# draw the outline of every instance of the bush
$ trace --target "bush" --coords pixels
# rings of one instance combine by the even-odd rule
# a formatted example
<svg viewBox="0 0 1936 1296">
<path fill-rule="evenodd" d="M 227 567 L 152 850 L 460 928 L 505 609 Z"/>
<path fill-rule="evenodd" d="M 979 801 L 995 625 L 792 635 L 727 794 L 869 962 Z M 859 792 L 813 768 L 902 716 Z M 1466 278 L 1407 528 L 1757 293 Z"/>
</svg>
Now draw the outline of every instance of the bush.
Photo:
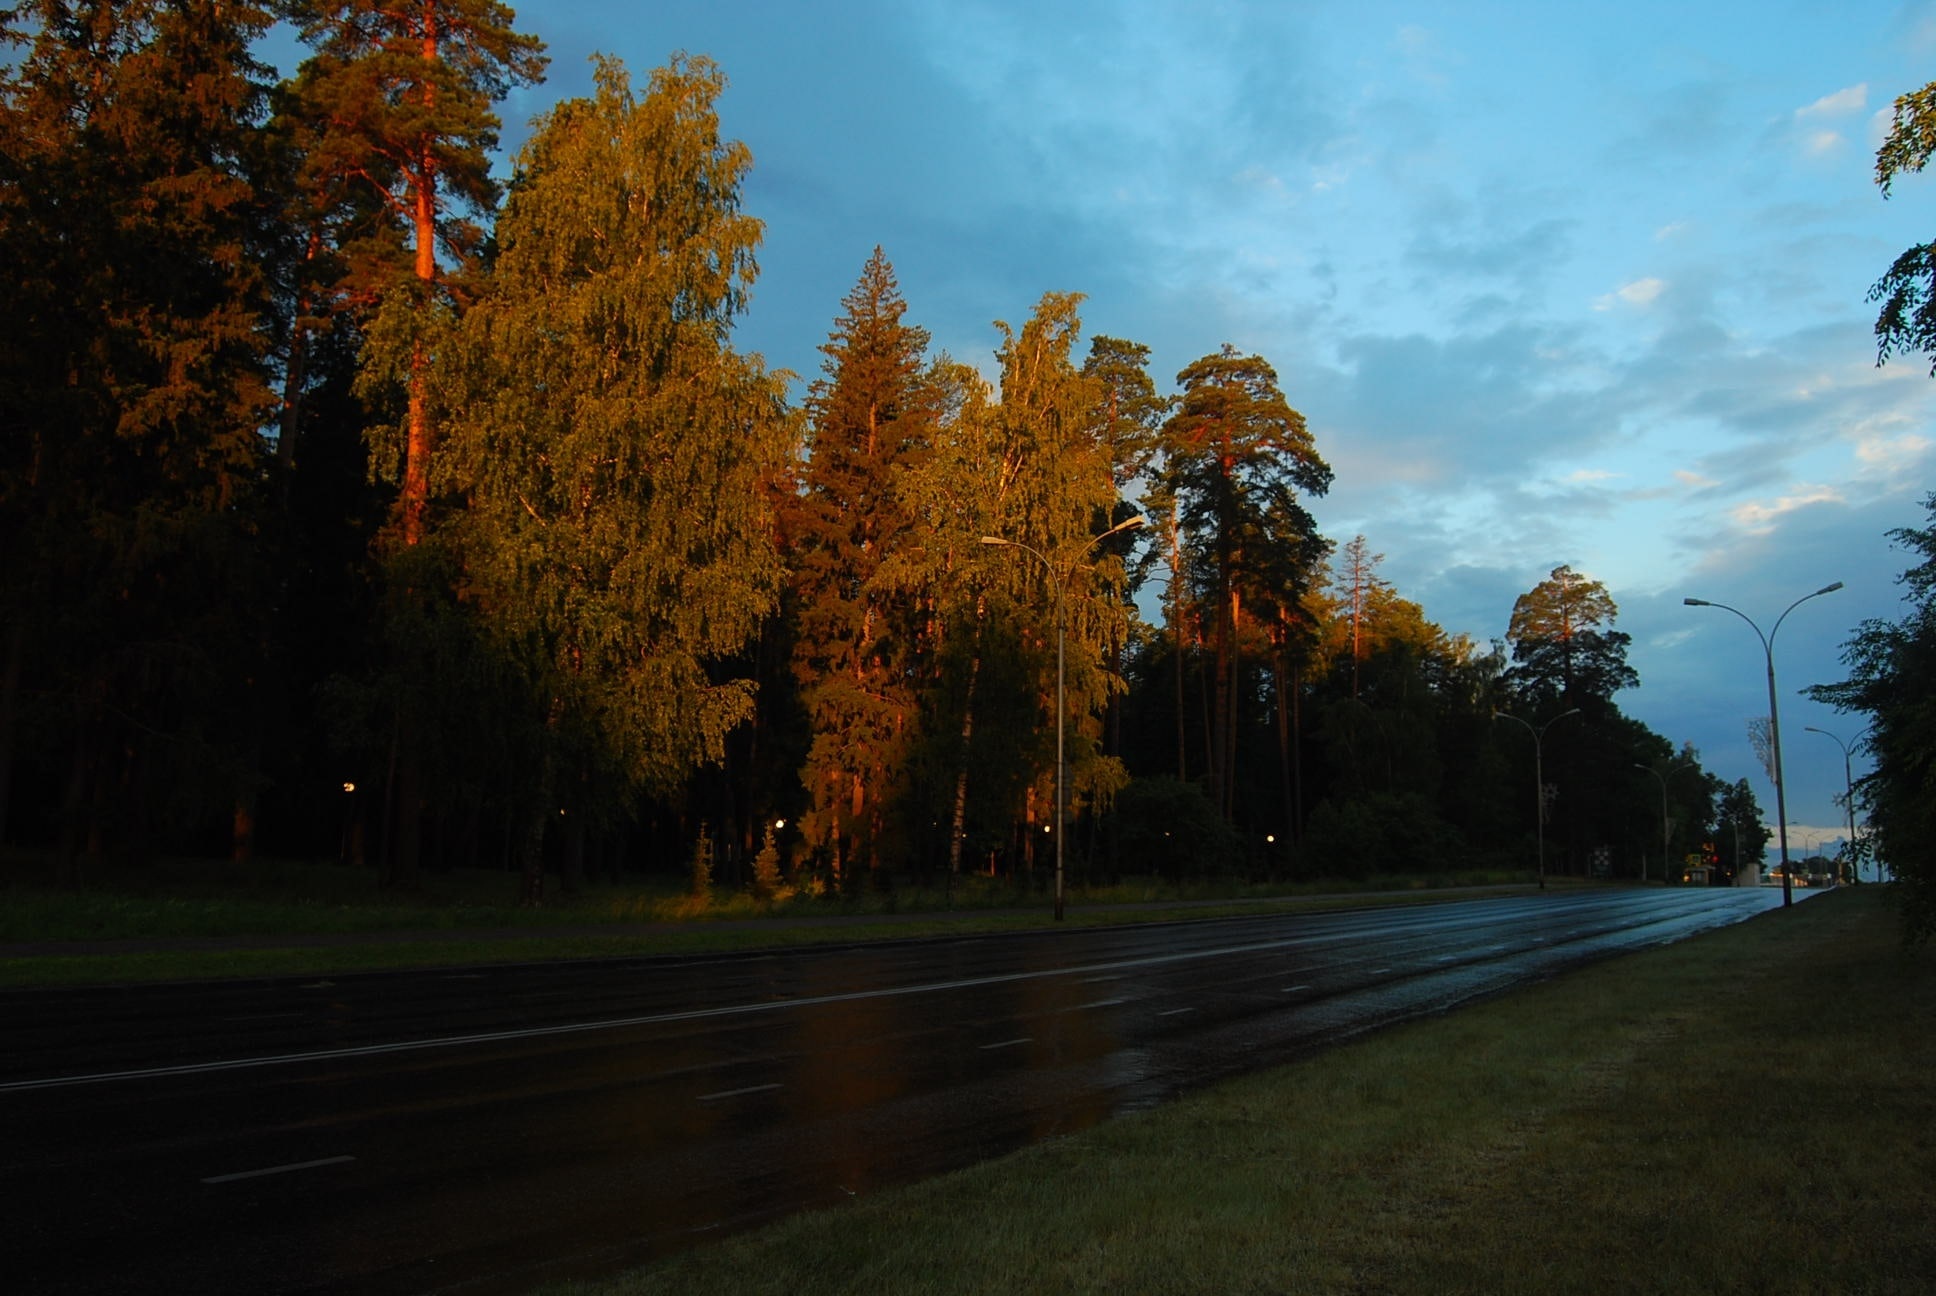
<svg viewBox="0 0 1936 1296">
<path fill-rule="evenodd" d="M 1168 777 L 1133 778 L 1117 795 L 1108 825 L 1115 832 L 1125 871 L 1157 873 L 1170 880 L 1234 871 L 1242 860 L 1241 836 L 1224 821 L 1199 787 Z"/>
</svg>

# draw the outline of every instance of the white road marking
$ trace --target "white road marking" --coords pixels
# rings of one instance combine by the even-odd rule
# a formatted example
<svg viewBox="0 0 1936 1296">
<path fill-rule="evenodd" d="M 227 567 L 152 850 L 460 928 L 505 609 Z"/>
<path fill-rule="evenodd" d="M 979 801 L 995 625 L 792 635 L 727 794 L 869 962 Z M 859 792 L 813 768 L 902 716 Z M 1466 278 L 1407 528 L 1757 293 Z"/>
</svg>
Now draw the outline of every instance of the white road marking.
<svg viewBox="0 0 1936 1296">
<path fill-rule="evenodd" d="M 1157 1015 L 1164 1017 L 1186 1014 L 1196 1011 L 1192 1006 L 1163 1011 Z"/>
<path fill-rule="evenodd" d="M 917 995 L 1044 979 L 1127 970 L 1352 940 L 1352 932 L 1316 936 L 1304 935 L 1225 946 L 1135 957 L 1056 969 L 1021 971 L 772 1001 L 760 1001 L 596 1020 L 325 1049 L 0 1083 L 0 1093 L 132 1080 L 206 1074 L 273 1066 L 351 1059 L 481 1044 L 500 1043 L 761 1013 L 872 999 Z M 1111 1000 L 1079 1006 L 1084 1009 L 1123 1002 Z M 320 988 L 331 983 L 320 982 L 304 988 Z"/>
<path fill-rule="evenodd" d="M 980 1045 L 980 1049 L 985 1051 L 1010 1048 L 1032 1042 L 1032 1037 L 1019 1037 L 1014 1039 Z"/>
<path fill-rule="evenodd" d="M 352 1162 L 357 1158 L 345 1155 L 333 1157 L 202 1178 L 201 1183 L 214 1185 Z"/>
<path fill-rule="evenodd" d="M 1283 989 L 1280 993 L 1296 993 L 1309 990 L 1309 985 L 1294 985 Z"/>
<path fill-rule="evenodd" d="M 1076 1006 L 1072 1011 L 1080 1011 L 1097 1008 L 1120 1005 L 1126 1002 L 1123 998 L 1114 998 L 1094 1001 Z"/>
<path fill-rule="evenodd" d="M 698 1102 L 710 1102 L 746 1096 L 780 1089 L 782 1085 L 778 1083 L 769 1083 L 699 1096 Z"/>
</svg>

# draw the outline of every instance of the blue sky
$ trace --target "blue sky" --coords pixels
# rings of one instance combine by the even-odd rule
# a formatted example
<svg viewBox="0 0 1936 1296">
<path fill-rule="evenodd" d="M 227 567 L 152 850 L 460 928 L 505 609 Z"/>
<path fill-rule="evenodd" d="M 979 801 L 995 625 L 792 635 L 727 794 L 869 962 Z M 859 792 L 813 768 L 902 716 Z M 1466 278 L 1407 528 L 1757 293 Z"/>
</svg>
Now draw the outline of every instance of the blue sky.
<svg viewBox="0 0 1936 1296">
<path fill-rule="evenodd" d="M 1365 534 L 1386 578 L 1449 631 L 1502 637 L 1515 599 L 1563 563 L 1606 583 L 1643 683 L 1619 703 L 1727 779 L 1750 777 L 1772 823 L 1775 798 L 1747 743 L 1746 720 L 1765 711 L 1764 657 L 1751 629 L 1726 612 L 1682 606 L 1688 594 L 1736 606 L 1766 628 L 1791 600 L 1838 579 L 1847 588 L 1795 610 L 1776 640 L 1793 846 L 1841 835 L 1842 753 L 1811 724 L 1852 741 L 1862 725 L 1794 695 L 1805 684 L 1840 679 L 1839 647 L 1863 618 L 1898 614 L 1903 557 L 1884 533 L 1926 520 L 1936 383 L 1916 357 L 1877 369 L 1866 290 L 1901 250 L 1934 234 L 1930 182 L 1911 178 L 1885 203 L 1870 173 L 1891 102 L 1936 74 L 1936 6 L 1754 3 L 1133 3 L 979 0 L 819 3 L 577 0 L 519 6 L 519 26 L 548 42 L 551 78 L 503 105 L 508 146 L 556 99 L 589 91 L 592 52 L 617 54 L 639 79 L 678 49 L 713 56 L 730 78 L 722 125 L 754 152 L 745 206 L 768 224 L 760 280 L 738 344 L 809 377 L 840 301 L 877 243 L 894 263 L 913 318 L 957 357 L 988 364 L 998 318 L 1019 323 L 1046 290 L 1085 292 L 1087 329 L 1150 344 L 1160 382 L 1225 342 L 1267 357 L 1337 475 L 1312 512 L 1334 540 Z"/>
</svg>

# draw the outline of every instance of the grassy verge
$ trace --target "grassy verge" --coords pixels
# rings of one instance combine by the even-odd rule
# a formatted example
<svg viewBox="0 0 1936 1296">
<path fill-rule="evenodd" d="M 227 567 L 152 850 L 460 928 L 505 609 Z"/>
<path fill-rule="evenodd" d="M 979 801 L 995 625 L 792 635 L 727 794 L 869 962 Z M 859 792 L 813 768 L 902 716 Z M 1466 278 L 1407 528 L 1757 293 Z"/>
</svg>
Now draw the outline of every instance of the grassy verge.
<svg viewBox="0 0 1936 1296">
<path fill-rule="evenodd" d="M 665 886 L 590 886 L 532 911 L 500 903 L 510 884 L 503 873 L 466 871 L 428 876 L 407 895 L 380 890 L 370 870 L 334 866 L 176 861 L 77 889 L 16 882 L 0 891 L 0 944 L 32 942 L 34 953 L 0 957 L 0 987 L 327 973 L 495 962 L 721 952 L 788 945 L 1041 929 L 1050 901 L 1038 892 L 970 877 L 950 891 L 915 888 L 842 897 L 793 896 L 775 900 L 722 891 L 702 898 Z M 1346 883 L 1267 886 L 1232 883 L 1184 886 L 1146 881 L 1072 890 L 1067 925 L 1077 926 L 1432 900 L 1449 887 L 1515 880 L 1475 875 L 1386 879 L 1382 888 Z"/>
<path fill-rule="evenodd" d="M 643 1296 L 648 1293 L 893 1293 L 1134 1292 L 1545 1293 L 1558 1292 L 1927 1293 L 1936 1259 L 1936 956 L 1903 952 L 1881 888 L 1846 889 L 1683 944 L 1617 960 L 1442 1018 L 1417 1023 L 980 1167 L 747 1234 L 607 1283 L 554 1286 L 551 1296 Z"/>
</svg>

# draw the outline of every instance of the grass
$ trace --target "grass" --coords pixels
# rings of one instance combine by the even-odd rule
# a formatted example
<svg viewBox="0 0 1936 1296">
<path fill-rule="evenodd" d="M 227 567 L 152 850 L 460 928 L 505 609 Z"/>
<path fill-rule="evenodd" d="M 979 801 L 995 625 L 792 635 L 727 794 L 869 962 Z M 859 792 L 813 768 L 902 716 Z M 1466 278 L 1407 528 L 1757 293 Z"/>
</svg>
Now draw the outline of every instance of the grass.
<svg viewBox="0 0 1936 1296">
<path fill-rule="evenodd" d="M 766 900 L 723 890 L 701 898 L 671 885 L 599 885 L 553 896 L 535 911 L 507 904 L 515 881 L 502 872 L 467 870 L 427 875 L 408 893 L 383 890 L 370 869 L 265 861 L 241 867 L 224 861 L 167 861 L 133 872 L 106 875 L 82 889 L 18 881 L 0 889 L 0 943 L 32 943 L 36 950 L 0 958 L 0 987 L 284 975 L 557 959 L 707 953 L 790 945 L 1041 929 L 1050 901 L 1040 890 L 966 877 L 950 890 L 908 887 L 839 897 L 796 895 Z M 1322 883 L 1268 886 L 1232 882 L 1179 885 L 1142 880 L 1070 890 L 1069 926 L 1430 900 L 1446 887 L 1514 881 L 1510 874 L 1385 879 L 1382 884 Z"/>
<path fill-rule="evenodd" d="M 1936 962 L 1929 951 L 1904 952 L 1882 887 L 1845 889 L 1676 946 L 1613 960 L 1503 998 L 1413 1024 L 985 1165 L 739 1236 L 608 1282 L 551 1287 L 549 1295 L 1094 1292 L 1175 1293 L 1928 1293 L 1936 1261 Z"/>
</svg>

